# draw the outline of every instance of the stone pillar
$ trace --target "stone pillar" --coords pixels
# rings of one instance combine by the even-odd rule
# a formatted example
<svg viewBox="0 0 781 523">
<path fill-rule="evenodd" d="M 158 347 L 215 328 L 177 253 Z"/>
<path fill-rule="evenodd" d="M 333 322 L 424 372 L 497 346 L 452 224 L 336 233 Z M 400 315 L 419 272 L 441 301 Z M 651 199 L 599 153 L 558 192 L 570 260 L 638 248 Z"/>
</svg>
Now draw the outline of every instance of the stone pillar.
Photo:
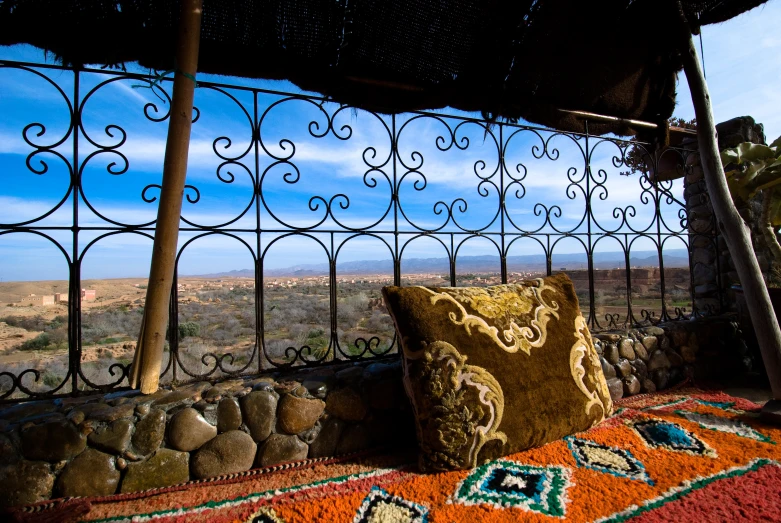
<svg viewBox="0 0 781 523">
<path fill-rule="evenodd" d="M 688 227 L 691 250 L 692 276 L 692 284 L 694 288 L 694 308 L 701 316 L 736 310 L 734 293 L 731 289 L 731 285 L 739 283 L 738 277 L 724 238 L 720 235 L 707 192 L 698 154 L 694 153 L 687 158 L 687 173 L 684 180 L 684 195 L 689 220 Z M 717 129 L 720 149 L 733 147 L 742 142 L 766 143 L 762 124 L 757 124 L 751 116 L 743 116 L 717 124 Z M 756 199 L 748 205 L 738 209 L 742 217 L 752 226 L 757 223 L 761 208 L 761 202 Z M 762 236 L 752 228 L 752 240 L 763 274 L 769 269 L 768 257 L 764 255 L 765 248 L 756 240 Z M 682 146 L 687 146 L 685 141 Z"/>
</svg>

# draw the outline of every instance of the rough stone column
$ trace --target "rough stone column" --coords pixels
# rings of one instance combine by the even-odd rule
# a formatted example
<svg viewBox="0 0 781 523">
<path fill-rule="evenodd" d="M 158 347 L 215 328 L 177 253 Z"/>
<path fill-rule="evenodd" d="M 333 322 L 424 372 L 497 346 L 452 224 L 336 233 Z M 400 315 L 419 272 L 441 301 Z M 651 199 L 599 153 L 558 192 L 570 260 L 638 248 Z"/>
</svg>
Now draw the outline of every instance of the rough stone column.
<svg viewBox="0 0 781 523">
<path fill-rule="evenodd" d="M 687 173 L 684 179 L 684 195 L 688 217 L 688 229 L 691 252 L 692 283 L 694 290 L 694 308 L 700 314 L 718 313 L 721 309 L 717 258 L 721 249 L 717 232 L 716 222 L 706 188 L 699 155 L 695 152 L 687 157 Z M 696 140 L 692 140 L 694 147 L 696 147 Z"/>
<path fill-rule="evenodd" d="M 739 281 L 724 238 L 719 233 L 711 204 L 706 190 L 703 171 L 701 167 L 699 155 L 695 153 L 687 158 L 687 174 L 684 180 L 684 194 L 689 221 L 688 226 L 691 249 L 692 271 L 692 284 L 694 288 L 694 307 L 701 314 L 706 314 L 732 311 L 736 310 L 734 293 L 730 287 Z M 720 149 L 733 147 L 742 142 L 766 143 L 762 124 L 757 124 L 751 116 L 742 116 L 716 125 Z M 756 242 L 761 236 L 752 226 L 757 223 L 761 208 L 761 202 L 757 199 L 748 205 L 738 209 L 740 214 L 752 227 L 752 241 L 763 275 L 769 268 L 768 258 L 764 254 L 764 247 Z"/>
</svg>

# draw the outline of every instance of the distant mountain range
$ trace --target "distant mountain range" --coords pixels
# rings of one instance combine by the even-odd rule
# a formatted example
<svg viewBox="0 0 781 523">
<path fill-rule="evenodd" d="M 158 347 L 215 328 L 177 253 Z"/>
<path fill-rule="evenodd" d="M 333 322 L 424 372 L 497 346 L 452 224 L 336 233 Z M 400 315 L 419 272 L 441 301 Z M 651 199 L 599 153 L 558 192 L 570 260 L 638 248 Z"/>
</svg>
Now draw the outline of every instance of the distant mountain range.
<svg viewBox="0 0 781 523">
<path fill-rule="evenodd" d="M 362 260 L 337 263 L 337 273 L 350 275 L 392 273 L 393 269 L 391 260 Z M 499 271 L 499 256 L 481 255 L 479 256 L 458 256 L 457 269 L 459 273 L 490 273 Z M 448 260 L 444 258 L 411 258 L 402 260 L 402 271 L 409 274 L 432 273 L 445 273 L 449 271 Z M 329 274 L 328 263 L 300 264 L 284 268 L 264 270 L 267 277 L 293 277 L 324 276 Z M 526 255 L 507 257 L 507 271 L 512 272 L 526 272 L 544 270 L 546 261 L 544 255 Z M 555 254 L 553 270 L 570 269 L 586 269 L 586 260 L 584 254 Z M 596 269 L 613 269 L 624 265 L 624 254 L 620 252 L 594 252 L 594 264 Z M 689 267 L 688 253 L 685 249 L 665 250 L 663 258 L 666 268 Z M 631 254 L 629 267 L 658 267 L 658 254 L 653 251 L 639 251 Z M 254 277 L 252 268 L 197 276 L 210 278 L 237 277 Z"/>
</svg>

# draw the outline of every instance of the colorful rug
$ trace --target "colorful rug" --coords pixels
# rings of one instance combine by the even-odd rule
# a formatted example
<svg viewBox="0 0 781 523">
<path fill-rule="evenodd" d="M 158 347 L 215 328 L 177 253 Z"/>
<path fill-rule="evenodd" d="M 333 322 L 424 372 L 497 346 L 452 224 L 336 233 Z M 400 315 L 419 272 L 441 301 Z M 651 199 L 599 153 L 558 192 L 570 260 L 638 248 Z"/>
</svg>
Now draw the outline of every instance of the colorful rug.
<svg viewBox="0 0 781 523">
<path fill-rule="evenodd" d="M 617 402 L 615 414 L 597 427 L 535 449 L 509 456 L 468 471 L 433 474 L 418 474 L 410 455 L 390 455 L 300 463 L 260 474 L 256 471 L 233 477 L 130 495 L 119 495 L 106 498 L 64 501 L 47 515 L 52 504 L 39 506 L 36 516 L 45 521 L 57 514 L 87 512 L 79 517 L 89 522 L 237 522 L 241 523 L 310 522 L 420 523 L 550 521 L 563 519 L 581 522 L 742 521 L 781 521 L 781 428 L 760 423 L 757 404 L 723 394 L 687 389 L 672 393 L 634 397 Z"/>
</svg>

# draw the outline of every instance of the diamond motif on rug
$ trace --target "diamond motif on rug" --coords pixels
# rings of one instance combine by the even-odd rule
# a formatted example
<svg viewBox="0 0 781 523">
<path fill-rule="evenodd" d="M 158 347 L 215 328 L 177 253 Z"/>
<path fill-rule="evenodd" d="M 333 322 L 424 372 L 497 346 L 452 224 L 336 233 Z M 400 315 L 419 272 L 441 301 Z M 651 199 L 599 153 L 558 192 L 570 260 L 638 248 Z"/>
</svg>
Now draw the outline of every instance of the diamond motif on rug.
<svg viewBox="0 0 781 523">
<path fill-rule="evenodd" d="M 504 461 L 494 461 L 474 469 L 470 475 L 462 481 L 456 490 L 453 500 L 458 503 L 466 505 L 488 504 L 496 508 L 517 508 L 550 516 L 564 517 L 567 500 L 566 492 L 570 485 L 570 471 L 565 467 L 554 465 L 543 467 L 525 465 Z"/>
<path fill-rule="evenodd" d="M 711 401 L 696 399 L 695 402 L 705 406 L 708 406 L 720 409 L 729 412 L 738 413 L 742 413 L 745 411 L 735 408 L 735 402 L 723 402 Z"/>
<path fill-rule="evenodd" d="M 268 507 L 264 507 L 252 515 L 247 521 L 247 523 L 286 523 L 278 517 L 276 513 L 272 508 Z"/>
<path fill-rule="evenodd" d="M 634 430 L 650 448 L 662 448 L 668 450 L 682 452 L 698 456 L 717 457 L 716 452 L 696 436 L 679 425 L 658 419 L 648 419 L 639 421 L 633 421 L 629 423 Z"/>
<path fill-rule="evenodd" d="M 644 465 L 633 456 L 630 451 L 624 449 L 602 445 L 592 441 L 571 437 L 565 438 L 575 460 L 579 466 L 625 478 L 643 481 L 651 485 L 655 484 L 647 474 Z"/>
<path fill-rule="evenodd" d="M 722 417 L 710 414 L 676 410 L 675 413 L 690 421 L 699 424 L 700 427 L 727 433 L 767 443 L 774 443 L 770 438 L 760 433 L 748 425 L 737 419 Z"/>
<path fill-rule="evenodd" d="M 370 493 L 363 501 L 352 523 L 427 523 L 428 509 L 423 506 L 393 495 L 378 487 L 373 487 Z"/>
</svg>

